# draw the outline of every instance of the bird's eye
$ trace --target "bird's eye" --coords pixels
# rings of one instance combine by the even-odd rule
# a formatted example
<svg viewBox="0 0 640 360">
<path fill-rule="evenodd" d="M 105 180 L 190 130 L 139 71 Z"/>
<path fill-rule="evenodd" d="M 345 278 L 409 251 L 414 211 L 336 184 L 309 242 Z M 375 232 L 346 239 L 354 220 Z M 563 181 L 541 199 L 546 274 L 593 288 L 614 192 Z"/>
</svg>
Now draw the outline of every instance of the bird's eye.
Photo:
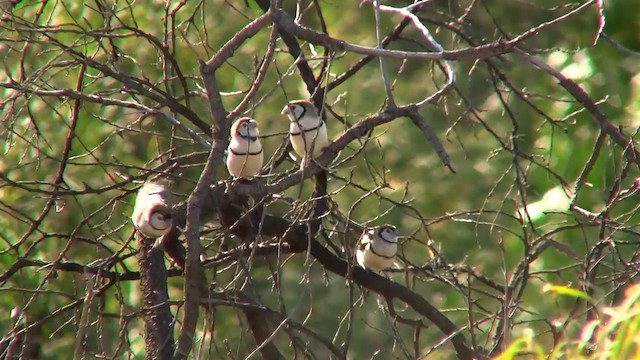
<svg viewBox="0 0 640 360">
<path fill-rule="evenodd" d="M 248 126 L 248 122 L 247 124 L 246 122 L 242 124 L 243 129 L 244 128 L 247 128 Z"/>
</svg>

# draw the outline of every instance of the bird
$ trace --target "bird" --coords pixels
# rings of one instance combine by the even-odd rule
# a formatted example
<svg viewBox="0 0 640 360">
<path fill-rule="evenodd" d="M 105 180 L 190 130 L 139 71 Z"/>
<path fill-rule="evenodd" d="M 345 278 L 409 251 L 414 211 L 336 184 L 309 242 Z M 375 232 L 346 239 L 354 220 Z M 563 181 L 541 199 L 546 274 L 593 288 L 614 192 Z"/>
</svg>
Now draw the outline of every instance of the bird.
<svg viewBox="0 0 640 360">
<path fill-rule="evenodd" d="M 303 165 L 307 159 L 307 155 L 311 155 L 310 158 L 315 158 L 322 154 L 323 149 L 329 144 L 326 122 L 321 118 L 317 109 L 312 103 L 306 100 L 296 100 L 290 102 L 283 108 L 282 113 L 287 115 L 291 121 L 289 133 L 291 143 L 295 152 L 303 159 Z"/>
<path fill-rule="evenodd" d="M 145 236 L 151 238 L 160 238 L 172 228 L 172 213 L 170 201 L 170 193 L 166 181 L 156 181 L 146 182 L 138 191 L 133 212 L 131 218 L 136 229 Z"/>
<path fill-rule="evenodd" d="M 259 131 L 257 122 L 249 117 L 242 117 L 235 122 L 231 128 L 231 140 L 228 149 L 228 153 L 226 163 L 229 173 L 236 178 L 245 178 L 254 177 L 260 173 L 263 163 L 263 150 L 259 138 Z"/>
<path fill-rule="evenodd" d="M 359 265 L 365 268 L 375 271 L 381 271 L 390 268 L 394 265 L 397 249 L 398 234 L 395 226 L 389 225 L 382 225 L 374 228 L 364 233 L 359 240 L 356 251 L 356 259 Z"/>
</svg>

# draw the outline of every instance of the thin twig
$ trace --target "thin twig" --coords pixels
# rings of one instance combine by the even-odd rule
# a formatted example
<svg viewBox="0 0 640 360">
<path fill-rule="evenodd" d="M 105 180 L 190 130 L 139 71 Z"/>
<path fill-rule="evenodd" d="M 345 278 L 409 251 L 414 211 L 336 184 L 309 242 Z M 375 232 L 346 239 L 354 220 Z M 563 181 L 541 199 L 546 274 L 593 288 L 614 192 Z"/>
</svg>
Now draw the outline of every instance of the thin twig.
<svg viewBox="0 0 640 360">
<path fill-rule="evenodd" d="M 379 56 L 379 66 L 384 87 L 386 95 L 386 106 L 388 107 L 395 108 L 396 106 L 392 90 L 385 67 L 384 58 Z M 375 27 L 376 39 L 377 45 L 377 49 L 383 49 L 382 40 L 380 18 L 380 10 L 381 6 L 378 0 L 372 0 L 373 5 L 374 9 Z"/>
</svg>

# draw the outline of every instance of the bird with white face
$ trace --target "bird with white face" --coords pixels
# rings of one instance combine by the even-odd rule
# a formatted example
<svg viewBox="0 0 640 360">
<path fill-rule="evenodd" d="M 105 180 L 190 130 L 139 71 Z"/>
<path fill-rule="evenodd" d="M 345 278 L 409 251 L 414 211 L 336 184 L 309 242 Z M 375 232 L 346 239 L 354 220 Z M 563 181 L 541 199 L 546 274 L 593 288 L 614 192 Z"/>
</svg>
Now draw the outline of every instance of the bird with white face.
<svg viewBox="0 0 640 360">
<path fill-rule="evenodd" d="M 237 120 L 233 125 L 231 129 L 231 140 L 228 149 L 228 153 L 226 163 L 228 171 L 233 177 L 240 178 L 254 177 L 260 173 L 263 165 L 263 150 L 259 138 L 259 131 L 257 122 L 250 118 L 244 117 Z"/>
<path fill-rule="evenodd" d="M 397 249 L 398 234 L 396 228 L 391 225 L 382 225 L 371 229 L 362 235 L 358 243 L 356 251 L 356 259 L 359 265 L 365 268 L 375 271 L 381 271 L 390 268 L 394 265 Z"/>
<path fill-rule="evenodd" d="M 310 102 L 306 100 L 297 100 L 288 103 L 282 110 L 282 114 L 286 114 L 291 121 L 289 130 L 290 140 L 294 150 L 299 156 L 303 158 L 303 165 L 308 154 L 313 158 L 318 157 L 329 143 L 326 124 L 320 116 L 316 107 Z"/>
<path fill-rule="evenodd" d="M 162 236 L 170 230 L 172 225 L 172 216 L 170 200 L 170 192 L 165 182 L 153 181 L 144 184 L 138 191 L 132 216 L 133 223 L 137 230 L 147 237 L 152 238 L 158 238 Z"/>
</svg>

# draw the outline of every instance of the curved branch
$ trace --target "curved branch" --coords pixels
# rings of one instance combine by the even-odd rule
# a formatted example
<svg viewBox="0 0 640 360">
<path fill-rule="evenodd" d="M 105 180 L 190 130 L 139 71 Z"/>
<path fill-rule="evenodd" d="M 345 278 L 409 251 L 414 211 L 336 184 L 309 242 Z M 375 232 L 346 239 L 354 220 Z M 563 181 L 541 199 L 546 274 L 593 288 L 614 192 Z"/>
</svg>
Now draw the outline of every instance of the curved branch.
<svg viewBox="0 0 640 360">
<path fill-rule="evenodd" d="M 560 72 L 548 65 L 540 58 L 536 56 L 528 54 L 524 51 L 518 50 L 518 54 L 536 67 L 554 77 L 558 80 L 560 85 L 564 88 L 579 102 L 584 106 L 587 111 L 591 114 L 593 119 L 605 134 L 609 136 L 613 141 L 621 147 L 625 155 L 629 161 L 640 165 L 640 153 L 636 150 L 634 145 L 630 138 L 626 137 L 616 126 L 612 124 L 604 114 L 600 110 L 597 105 L 586 92 L 584 89 L 575 82 L 565 76 Z"/>
<path fill-rule="evenodd" d="M 372 56 L 391 57 L 403 59 L 442 60 L 471 60 L 488 58 L 513 51 L 517 45 L 539 34 L 542 29 L 550 27 L 568 19 L 577 13 L 594 4 L 593 0 L 585 3 L 564 15 L 543 24 L 507 41 L 498 41 L 476 47 L 454 50 L 431 52 L 417 52 L 382 49 L 353 44 L 332 37 L 295 23 L 287 13 L 281 9 L 271 9 L 273 20 L 283 29 L 302 39 L 314 44 L 323 46 L 336 51 L 347 51 L 364 55 Z"/>
</svg>

